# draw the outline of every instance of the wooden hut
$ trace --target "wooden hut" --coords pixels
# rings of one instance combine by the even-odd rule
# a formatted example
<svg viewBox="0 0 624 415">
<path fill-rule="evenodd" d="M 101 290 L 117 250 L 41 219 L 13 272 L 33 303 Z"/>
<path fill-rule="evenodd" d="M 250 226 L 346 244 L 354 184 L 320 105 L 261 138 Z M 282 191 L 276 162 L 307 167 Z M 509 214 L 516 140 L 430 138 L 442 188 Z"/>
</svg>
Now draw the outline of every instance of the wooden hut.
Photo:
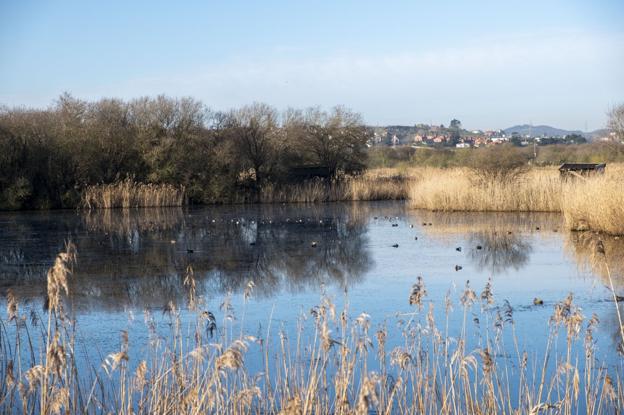
<svg viewBox="0 0 624 415">
<path fill-rule="evenodd" d="M 596 174 L 603 174 L 606 167 L 606 163 L 563 163 L 559 168 L 560 174 L 562 178 L 585 177 Z"/>
</svg>

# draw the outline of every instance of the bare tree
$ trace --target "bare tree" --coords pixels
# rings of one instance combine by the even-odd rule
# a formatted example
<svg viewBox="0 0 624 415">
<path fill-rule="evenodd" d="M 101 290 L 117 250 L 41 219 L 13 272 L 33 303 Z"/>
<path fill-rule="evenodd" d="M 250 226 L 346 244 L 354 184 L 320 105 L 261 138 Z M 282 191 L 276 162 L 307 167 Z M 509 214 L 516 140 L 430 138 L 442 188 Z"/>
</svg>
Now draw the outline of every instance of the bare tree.
<svg viewBox="0 0 624 415">
<path fill-rule="evenodd" d="M 267 177 L 271 175 L 276 167 L 280 154 L 285 145 L 282 132 L 279 125 L 277 112 L 273 107 L 262 103 L 255 103 L 237 110 L 232 110 L 227 116 L 227 126 L 231 140 L 233 153 L 243 169 L 252 169 L 256 184 L 261 185 Z"/>
<path fill-rule="evenodd" d="M 609 115 L 608 128 L 614 132 L 617 140 L 624 143 L 624 104 L 620 104 L 612 109 L 608 114 Z"/>
<path fill-rule="evenodd" d="M 327 168 L 332 176 L 340 170 L 347 172 L 353 172 L 361 170 L 364 166 L 365 154 L 364 150 L 369 136 L 369 129 L 364 126 L 360 115 L 342 107 L 336 107 L 330 112 L 324 112 L 317 108 L 308 109 L 305 115 L 305 124 L 302 139 L 303 151 L 308 153 L 308 157 L 315 163 Z"/>
</svg>

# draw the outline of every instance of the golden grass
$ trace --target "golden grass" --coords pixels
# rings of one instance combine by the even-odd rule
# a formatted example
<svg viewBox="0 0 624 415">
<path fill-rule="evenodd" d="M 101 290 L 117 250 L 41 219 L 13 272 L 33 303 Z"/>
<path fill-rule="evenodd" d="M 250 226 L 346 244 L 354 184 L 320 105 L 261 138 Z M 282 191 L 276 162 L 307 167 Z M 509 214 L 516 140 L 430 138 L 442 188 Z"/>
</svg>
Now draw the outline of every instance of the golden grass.
<svg viewBox="0 0 624 415">
<path fill-rule="evenodd" d="M 489 282 L 479 294 L 467 283 L 457 297 L 447 295 L 441 323 L 435 322 L 433 302 L 427 302 L 426 279 L 418 278 L 403 300 L 413 306 L 413 312 L 399 315 L 396 322 L 385 321 L 374 328 L 371 315 L 351 316 L 347 307 L 339 311 L 326 295 L 308 314 L 299 316 L 295 334 L 272 327 L 270 319 L 266 330 L 253 336 L 243 332 L 245 308 L 237 321 L 229 296 L 220 304 L 221 322 L 197 296 L 193 271 L 190 267 L 183 282 L 188 291 L 187 309 L 196 315 L 196 320 L 184 324 L 179 307 L 170 302 L 165 308 L 170 334 L 165 336 L 156 330 L 157 322 L 148 310 L 144 315 L 149 334 L 138 355 L 131 353 L 133 334 L 122 330 L 119 346 L 102 360 L 80 366 L 76 330 L 63 305 L 75 252 L 71 248 L 59 255 L 48 275 L 49 308 L 46 325 L 39 336 L 36 317 L 21 314 L 17 298 L 10 296 L 2 327 L 4 334 L 11 325 L 14 336 L 2 338 L 0 372 L 5 382 L 0 388 L 0 410 L 4 413 L 45 414 L 113 413 L 120 414 L 255 414 L 363 414 L 374 413 L 483 414 L 551 413 L 570 414 L 581 412 L 596 414 L 620 413 L 624 408 L 624 385 L 619 369 L 606 366 L 596 354 L 593 335 L 599 322 L 596 317 L 585 318 L 571 295 L 554 306 L 548 336 L 528 340 L 528 344 L 544 343 L 544 354 L 523 351 L 516 335 L 513 310 L 505 300 L 497 304 Z M 454 314 L 464 322 L 458 333 L 449 332 L 449 321 Z M 250 280 L 243 294 L 243 308 L 253 295 L 254 285 Z M 263 366 L 252 371 L 246 361 L 255 357 Z M 479 347 L 468 350 L 467 344 L 479 332 Z M 394 335 L 401 338 L 397 345 L 388 346 Z M 37 353 L 36 338 L 40 338 L 43 353 Z"/>
<path fill-rule="evenodd" d="M 477 177 L 473 171 L 465 168 L 447 169 L 439 169 L 431 168 L 422 170 L 420 179 L 413 182 L 409 190 L 410 207 L 446 211 L 559 211 L 561 207 L 558 196 L 561 192 L 561 184 L 557 172 L 550 170 L 533 170 L 528 173 L 515 178 L 503 179 L 484 179 Z"/>
<path fill-rule="evenodd" d="M 186 204 L 185 188 L 166 184 L 147 184 L 136 182 L 131 179 L 126 179 L 115 183 L 90 186 L 85 189 L 82 194 L 82 207 L 89 209 L 94 209 L 150 207 L 163 207 L 182 206 Z"/>
<path fill-rule="evenodd" d="M 615 177 L 615 175 L 606 175 L 606 176 L 593 178 L 589 180 L 578 180 L 564 187 L 561 197 L 564 217 L 568 227 L 575 230 L 592 230 L 617 235 L 624 235 L 624 177 Z"/>
<path fill-rule="evenodd" d="M 574 179 L 562 180 L 555 168 L 534 168 L 523 174 L 509 178 L 484 179 L 478 176 L 471 170 L 463 168 L 445 169 L 426 168 L 421 170 L 419 178 L 413 180 L 409 188 L 409 205 L 414 208 L 442 211 L 520 211 L 563 212 L 567 228 L 572 230 L 590 230 L 617 235 L 624 235 L 624 179 L 622 165 L 610 166 L 606 174 Z"/>
</svg>

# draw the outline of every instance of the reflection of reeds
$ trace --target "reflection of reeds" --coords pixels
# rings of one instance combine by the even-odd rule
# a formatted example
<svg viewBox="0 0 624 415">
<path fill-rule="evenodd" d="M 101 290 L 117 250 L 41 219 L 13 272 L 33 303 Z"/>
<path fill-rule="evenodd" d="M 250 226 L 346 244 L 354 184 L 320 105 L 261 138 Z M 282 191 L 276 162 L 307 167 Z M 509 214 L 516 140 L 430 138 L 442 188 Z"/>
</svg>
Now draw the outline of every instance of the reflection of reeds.
<svg viewBox="0 0 624 415">
<path fill-rule="evenodd" d="M 139 183 L 129 178 L 115 183 L 90 186 L 85 189 L 82 194 L 82 206 L 88 209 L 111 208 L 161 207 L 176 206 L 182 206 L 186 204 L 185 188 L 166 184 L 149 184 Z"/>
<path fill-rule="evenodd" d="M 73 323 L 63 316 L 60 296 L 49 313 L 48 334 L 42 338 L 46 352 L 43 356 L 34 352 L 37 346 L 30 342 L 30 355 L 10 354 L 9 350 L 19 350 L 5 341 L 0 344 L 5 357 L 0 362 L 0 374 L 5 381 L 0 390 L 0 403 L 7 412 L 18 411 L 28 414 L 87 413 L 151 414 L 156 413 L 246 413 L 318 414 L 417 413 L 449 414 L 454 413 L 539 413 L 550 410 L 565 414 L 584 412 L 599 414 L 618 413 L 624 409 L 624 386 L 620 375 L 604 365 L 596 355 L 592 335 L 598 320 L 594 317 L 586 321 L 571 295 L 556 305 L 549 321 L 551 333 L 542 340 L 547 344 L 543 355 L 521 352 L 514 328 L 513 311 L 509 306 L 493 307 L 494 300 L 489 283 L 480 297 L 468 284 L 461 296 L 459 316 L 464 322 L 458 333 L 449 331 L 448 319 L 453 318 L 451 306 L 444 313 L 447 322 L 437 326 L 431 301 L 426 317 L 419 310 L 401 317 L 397 324 L 399 344 L 388 350 L 389 329 L 385 324 L 372 336 L 372 317 L 366 314 L 350 316 L 347 308 L 341 311 L 326 297 L 310 311 L 311 317 L 301 316 L 299 327 L 294 333 L 266 331 L 255 336 L 246 334 L 236 321 L 231 303 L 227 299 L 221 307 L 225 318 L 219 327 L 213 314 L 197 308 L 195 321 L 185 328 L 179 308 L 170 303 L 163 318 L 169 320 L 170 333 L 166 337 L 156 330 L 156 319 L 147 312 L 145 317 L 149 338 L 137 356 L 130 353 L 131 334 L 123 330 L 119 349 L 110 352 L 101 366 L 92 361 L 80 366 Z M 31 338 L 32 325 L 20 314 L 18 305 L 12 299 L 9 317 L 15 324 L 16 339 L 26 335 Z M 427 294 L 420 279 L 415 286 L 419 305 L 425 302 Z M 476 349 L 469 349 L 473 329 L 482 334 Z M 514 349 L 508 357 L 509 347 L 503 340 L 503 332 L 512 337 Z M 248 363 L 255 358 L 262 362 L 262 367 L 253 371 Z M 188 283 L 189 301 L 193 302 L 193 285 Z M 58 268 L 66 279 L 68 264 Z M 466 319 L 471 314 L 476 328 Z M 70 258 L 59 255 L 60 262 Z"/>
<path fill-rule="evenodd" d="M 183 223 L 184 213 L 181 207 L 168 207 L 166 208 L 132 209 L 126 209 L 112 210 L 108 209 L 102 210 L 89 210 L 82 215 L 88 231 L 121 235 L 130 235 L 135 232 L 150 232 L 174 229 Z"/>
<path fill-rule="evenodd" d="M 624 289 L 624 239 L 603 235 L 599 235 L 589 232 L 577 232 L 569 234 L 565 241 L 565 249 L 578 265 L 580 269 L 591 273 L 591 274 L 599 276 L 604 284 L 608 284 L 607 267 L 608 267 L 613 277 L 615 288 L 619 291 Z M 601 241 L 605 255 L 597 255 L 596 248 L 597 241 Z"/>
</svg>

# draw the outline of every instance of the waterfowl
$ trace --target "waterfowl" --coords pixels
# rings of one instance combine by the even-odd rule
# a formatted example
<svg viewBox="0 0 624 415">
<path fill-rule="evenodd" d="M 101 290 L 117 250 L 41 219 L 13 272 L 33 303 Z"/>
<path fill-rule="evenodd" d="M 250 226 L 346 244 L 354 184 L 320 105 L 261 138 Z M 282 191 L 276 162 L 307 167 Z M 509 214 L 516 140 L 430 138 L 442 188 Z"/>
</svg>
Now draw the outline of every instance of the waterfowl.
<svg viewBox="0 0 624 415">
<path fill-rule="evenodd" d="M 397 248 L 399 247 L 399 244 L 396 243 L 392 245 L 392 247 Z"/>
<path fill-rule="evenodd" d="M 194 253 L 194 250 L 192 249 L 187 249 L 187 253 L 190 253 L 188 254 Z"/>
<path fill-rule="evenodd" d="M 477 250 L 481 250 L 482 248 L 482 246 L 481 245 L 477 245 L 476 248 Z"/>
<path fill-rule="evenodd" d="M 464 267 L 457 265 L 455 265 L 455 271 L 458 271 L 462 269 Z"/>
<path fill-rule="evenodd" d="M 544 303 L 545 302 L 541 299 L 536 297 L 536 298 L 533 299 L 533 304 L 536 305 L 543 305 Z"/>
<path fill-rule="evenodd" d="M 462 250 L 462 248 L 460 247 L 456 247 L 455 250 L 459 252 L 463 251 Z"/>
<path fill-rule="evenodd" d="M 317 242 L 316 241 L 312 241 L 314 242 L 311 242 L 311 247 L 316 247 L 317 246 Z"/>
</svg>

